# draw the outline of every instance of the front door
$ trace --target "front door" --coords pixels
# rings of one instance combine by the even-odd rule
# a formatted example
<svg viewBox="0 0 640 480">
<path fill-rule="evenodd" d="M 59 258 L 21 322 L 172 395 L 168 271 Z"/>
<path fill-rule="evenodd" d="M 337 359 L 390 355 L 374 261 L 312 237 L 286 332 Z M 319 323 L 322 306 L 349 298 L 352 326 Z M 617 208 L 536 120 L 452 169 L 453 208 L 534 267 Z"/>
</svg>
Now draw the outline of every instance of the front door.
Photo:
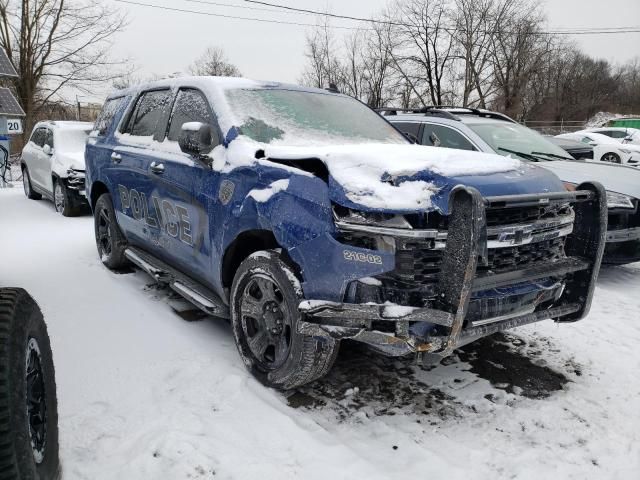
<svg viewBox="0 0 640 480">
<path fill-rule="evenodd" d="M 154 186 L 153 202 L 155 211 L 160 211 L 159 220 L 162 225 L 161 230 L 162 256 L 165 261 L 197 280 L 210 286 L 212 281 L 211 270 L 211 234 L 210 215 L 220 175 L 203 162 L 180 151 L 178 141 L 183 123 L 198 122 L 211 125 L 215 129 L 213 118 L 207 100 L 201 92 L 195 89 L 185 88 L 178 91 L 172 110 L 166 137 L 163 141 L 165 149 L 161 158 L 157 158 L 150 168 L 150 176 Z M 217 131 L 213 136 L 217 140 Z"/>
</svg>

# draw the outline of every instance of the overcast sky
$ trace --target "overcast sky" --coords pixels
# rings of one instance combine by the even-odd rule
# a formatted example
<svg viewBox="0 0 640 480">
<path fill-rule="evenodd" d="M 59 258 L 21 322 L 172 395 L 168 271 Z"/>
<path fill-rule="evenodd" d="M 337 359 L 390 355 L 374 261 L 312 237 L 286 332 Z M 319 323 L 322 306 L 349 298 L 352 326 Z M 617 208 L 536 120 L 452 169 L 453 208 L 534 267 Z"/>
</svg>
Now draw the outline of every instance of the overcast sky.
<svg viewBox="0 0 640 480">
<path fill-rule="evenodd" d="M 251 78 L 296 82 L 304 65 L 305 36 L 310 28 L 175 12 L 115 2 L 109 0 L 129 17 L 129 26 L 116 37 L 113 52 L 115 57 L 127 57 L 138 67 L 138 76 L 145 78 L 151 74 L 166 75 L 183 70 L 210 45 L 223 47 L 232 63 L 238 66 L 244 76 Z M 543 0 L 550 28 L 578 28 L 640 26 L 640 0 Z M 136 2 L 219 14 L 272 19 L 315 24 L 316 16 L 287 13 L 281 10 L 272 12 L 258 9 L 241 0 L 131 0 Z M 640 55 L 640 33 L 612 35 L 585 35 L 572 37 L 590 55 L 616 62 L 623 62 Z M 360 17 L 370 17 L 383 8 L 389 0 L 265 0 L 274 3 Z M 360 23 L 349 21 L 335 21 L 334 25 L 354 27 Z M 206 3 L 228 4 L 251 8 L 234 8 Z"/>
</svg>

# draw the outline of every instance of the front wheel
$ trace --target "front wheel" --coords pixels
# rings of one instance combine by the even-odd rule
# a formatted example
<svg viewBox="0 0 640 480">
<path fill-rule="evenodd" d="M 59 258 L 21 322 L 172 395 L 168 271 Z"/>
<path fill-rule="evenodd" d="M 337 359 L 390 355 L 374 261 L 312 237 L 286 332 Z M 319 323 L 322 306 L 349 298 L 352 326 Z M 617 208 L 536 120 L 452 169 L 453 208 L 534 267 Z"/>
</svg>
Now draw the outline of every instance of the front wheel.
<svg viewBox="0 0 640 480">
<path fill-rule="evenodd" d="M 106 192 L 99 197 L 94 209 L 94 228 L 97 248 L 102 263 L 108 268 L 112 270 L 119 270 L 128 266 L 129 263 L 124 254 L 127 246 L 127 243 L 125 238 L 116 222 L 115 212 L 113 207 L 111 195 Z"/>
<path fill-rule="evenodd" d="M 58 421 L 55 375 L 50 343 L 45 323 L 37 304 L 24 290 L 16 288 L 0 289 L 0 479 L 30 479 L 51 480 L 59 477 Z"/>
<path fill-rule="evenodd" d="M 54 179 L 54 206 L 56 211 L 66 217 L 76 216 L 78 213 L 78 209 L 74 207 L 72 202 L 69 197 L 69 193 L 61 179 Z"/>
<path fill-rule="evenodd" d="M 297 329 L 301 317 L 298 307 L 302 294 L 299 283 L 290 267 L 283 262 L 277 252 L 271 250 L 254 253 L 243 262 L 236 273 L 231 290 L 231 308 L 233 332 L 239 353 L 250 372 L 265 385 L 279 389 L 292 389 L 311 382 L 325 375 L 331 369 L 339 349 L 339 342 L 333 339 L 316 338 L 300 334 Z"/>
</svg>

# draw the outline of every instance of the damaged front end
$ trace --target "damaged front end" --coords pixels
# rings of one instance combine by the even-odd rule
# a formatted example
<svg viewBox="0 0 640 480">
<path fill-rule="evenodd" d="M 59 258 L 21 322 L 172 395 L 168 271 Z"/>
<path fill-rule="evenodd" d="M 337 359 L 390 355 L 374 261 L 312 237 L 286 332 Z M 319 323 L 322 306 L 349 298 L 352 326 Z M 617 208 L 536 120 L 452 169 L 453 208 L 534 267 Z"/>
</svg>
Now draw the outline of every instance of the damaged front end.
<svg viewBox="0 0 640 480">
<path fill-rule="evenodd" d="M 605 190 L 598 183 L 583 183 L 576 191 L 570 192 L 484 197 L 474 188 L 460 186 L 452 190 L 449 199 L 449 215 L 411 216 L 383 219 L 374 226 L 348 212 L 338 210 L 336 217 L 337 239 L 333 248 L 361 267 L 361 272 L 375 272 L 371 277 L 349 280 L 342 302 L 311 300 L 301 301 L 300 310 L 303 318 L 298 327 L 301 332 L 309 335 L 361 341 L 385 354 L 399 356 L 417 352 L 449 355 L 455 348 L 492 333 L 547 319 L 563 322 L 577 321 L 588 313 L 605 247 L 607 226 L 607 203 Z"/>
</svg>

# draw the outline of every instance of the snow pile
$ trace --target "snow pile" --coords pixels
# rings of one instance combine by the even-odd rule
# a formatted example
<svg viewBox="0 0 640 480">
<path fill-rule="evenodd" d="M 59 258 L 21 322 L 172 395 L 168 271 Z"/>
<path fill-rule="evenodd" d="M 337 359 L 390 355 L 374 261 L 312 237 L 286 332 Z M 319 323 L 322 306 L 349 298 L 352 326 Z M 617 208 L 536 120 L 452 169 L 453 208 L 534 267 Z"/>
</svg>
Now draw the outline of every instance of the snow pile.
<svg viewBox="0 0 640 480">
<path fill-rule="evenodd" d="M 623 117 L 623 115 L 615 113 L 607 112 L 598 112 L 585 123 L 585 128 L 591 128 L 602 127 L 606 125 L 609 121 L 618 118 Z"/>
</svg>

